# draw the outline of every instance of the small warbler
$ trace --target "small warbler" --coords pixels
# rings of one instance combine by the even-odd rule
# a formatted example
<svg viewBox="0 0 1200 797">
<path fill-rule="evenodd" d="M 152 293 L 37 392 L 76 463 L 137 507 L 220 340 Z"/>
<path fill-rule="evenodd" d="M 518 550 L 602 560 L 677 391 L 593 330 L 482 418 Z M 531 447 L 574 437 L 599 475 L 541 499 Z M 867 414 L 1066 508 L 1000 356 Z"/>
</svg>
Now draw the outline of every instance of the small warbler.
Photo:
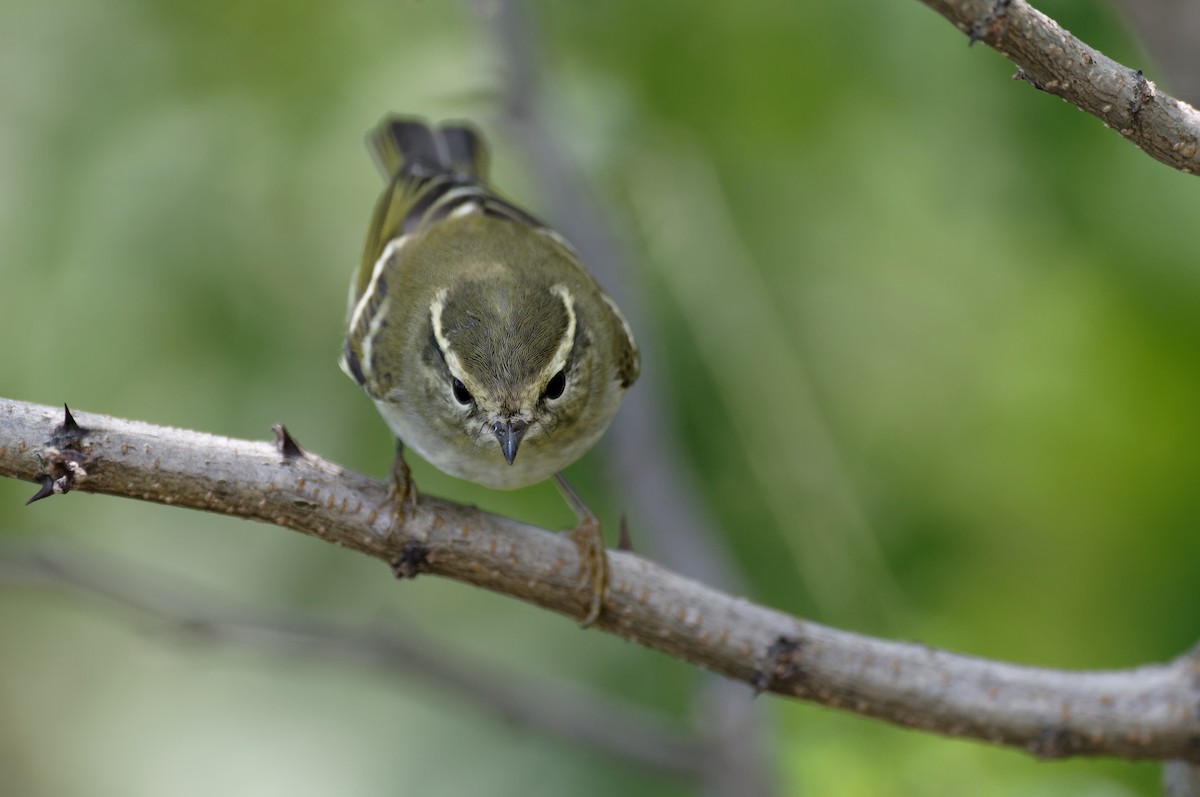
<svg viewBox="0 0 1200 797">
<path fill-rule="evenodd" d="M 569 243 L 547 225 L 494 190 L 487 182 L 488 153 L 479 132 L 465 122 L 432 126 L 413 118 L 389 116 L 369 135 L 368 145 L 387 183 L 374 211 L 360 264 L 352 280 L 342 369 L 368 393 L 397 439 L 397 464 L 392 468 L 395 506 L 416 498 L 401 451 L 405 444 L 446 473 L 501 490 L 521 487 L 554 477 L 581 521 L 573 535 L 591 572 L 592 602 L 583 625 L 594 622 L 602 608 L 607 568 L 599 524 L 559 473 L 596 444 L 639 372 L 639 355 L 630 328 L 612 299 L 596 284 Z"/>
</svg>

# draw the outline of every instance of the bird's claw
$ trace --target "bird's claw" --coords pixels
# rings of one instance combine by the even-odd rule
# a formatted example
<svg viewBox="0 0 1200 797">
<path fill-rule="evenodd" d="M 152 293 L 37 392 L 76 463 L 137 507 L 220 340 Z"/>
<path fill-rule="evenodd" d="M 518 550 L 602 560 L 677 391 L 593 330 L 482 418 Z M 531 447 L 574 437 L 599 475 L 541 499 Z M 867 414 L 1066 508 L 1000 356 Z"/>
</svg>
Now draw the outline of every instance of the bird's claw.
<svg viewBox="0 0 1200 797">
<path fill-rule="evenodd" d="M 603 610 L 608 580 L 608 561 L 600 522 L 561 474 L 555 474 L 556 483 L 567 502 L 576 513 L 579 522 L 571 533 L 579 554 L 581 579 L 590 586 L 591 597 L 588 612 L 580 622 L 580 628 L 587 628 L 598 620 Z"/>
</svg>

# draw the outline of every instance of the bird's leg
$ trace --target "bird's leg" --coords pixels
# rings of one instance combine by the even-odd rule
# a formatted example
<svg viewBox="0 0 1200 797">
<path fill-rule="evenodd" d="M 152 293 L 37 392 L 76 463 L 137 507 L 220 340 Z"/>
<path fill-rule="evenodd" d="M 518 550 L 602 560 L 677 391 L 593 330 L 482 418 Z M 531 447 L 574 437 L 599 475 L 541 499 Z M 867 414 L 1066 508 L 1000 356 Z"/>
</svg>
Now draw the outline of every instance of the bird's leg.
<svg viewBox="0 0 1200 797">
<path fill-rule="evenodd" d="M 601 529 L 601 524 L 561 473 L 555 473 L 555 481 L 564 498 L 577 515 L 578 522 L 571 535 L 578 549 L 582 573 L 590 585 L 591 601 L 588 613 L 580 623 L 581 628 L 587 628 L 598 619 L 603 609 L 608 577 L 608 562 Z"/>
<path fill-rule="evenodd" d="M 397 438 L 395 448 L 396 452 L 394 460 L 390 470 L 390 479 L 388 489 L 388 498 L 391 514 L 391 523 L 390 530 L 394 530 L 404 524 L 405 506 L 406 504 L 410 513 L 415 513 L 418 497 L 418 491 L 411 478 L 411 472 L 403 456 L 404 444 Z"/>
</svg>

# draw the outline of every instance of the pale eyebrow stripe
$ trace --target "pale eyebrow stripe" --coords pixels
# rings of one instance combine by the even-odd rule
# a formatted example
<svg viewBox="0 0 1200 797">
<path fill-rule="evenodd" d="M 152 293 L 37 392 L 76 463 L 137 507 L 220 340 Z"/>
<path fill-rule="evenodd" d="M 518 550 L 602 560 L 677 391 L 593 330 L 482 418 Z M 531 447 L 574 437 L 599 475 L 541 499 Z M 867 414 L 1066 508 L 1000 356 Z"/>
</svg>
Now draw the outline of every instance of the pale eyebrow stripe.
<svg viewBox="0 0 1200 797">
<path fill-rule="evenodd" d="M 452 349 L 450 342 L 443 332 L 442 325 L 442 315 L 448 294 L 447 288 L 441 288 L 436 293 L 433 301 L 430 306 L 430 317 L 433 334 L 448 368 L 452 376 L 463 382 L 470 390 L 473 386 L 465 377 L 459 357 Z"/>
<path fill-rule="evenodd" d="M 564 367 L 573 348 L 577 321 L 572 294 L 565 285 L 558 283 L 550 287 L 550 291 L 559 297 L 562 301 L 567 314 L 567 326 L 563 337 L 550 363 L 542 372 L 543 376 L 551 377 Z"/>
</svg>

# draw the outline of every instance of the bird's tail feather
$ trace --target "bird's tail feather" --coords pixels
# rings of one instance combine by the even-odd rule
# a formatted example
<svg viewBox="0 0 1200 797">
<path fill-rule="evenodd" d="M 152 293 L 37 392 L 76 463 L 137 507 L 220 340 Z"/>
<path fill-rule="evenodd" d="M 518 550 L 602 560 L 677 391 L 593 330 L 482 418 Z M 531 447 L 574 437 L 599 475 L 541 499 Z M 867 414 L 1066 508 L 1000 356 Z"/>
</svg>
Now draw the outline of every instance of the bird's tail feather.
<svg viewBox="0 0 1200 797">
<path fill-rule="evenodd" d="M 450 172 L 481 181 L 486 179 L 488 154 L 485 143 L 476 129 L 466 122 L 453 122 L 434 127 L 415 117 L 388 116 L 368 136 L 368 147 L 385 179 L 390 180 L 403 170 L 415 173 L 433 174 Z"/>
</svg>

